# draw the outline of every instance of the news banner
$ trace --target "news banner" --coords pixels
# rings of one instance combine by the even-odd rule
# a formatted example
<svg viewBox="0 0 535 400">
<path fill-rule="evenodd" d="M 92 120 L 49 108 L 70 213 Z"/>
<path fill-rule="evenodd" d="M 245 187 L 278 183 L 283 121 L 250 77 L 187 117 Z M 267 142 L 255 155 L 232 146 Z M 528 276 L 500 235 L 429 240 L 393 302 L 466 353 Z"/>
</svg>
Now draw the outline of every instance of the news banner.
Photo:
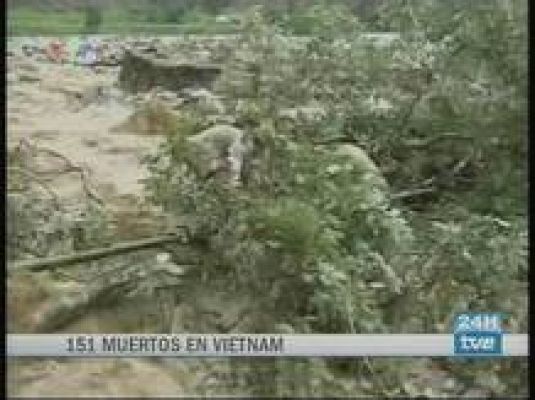
<svg viewBox="0 0 535 400">
<path fill-rule="evenodd" d="M 464 313 L 456 316 L 452 334 L 261 334 L 85 334 L 7 334 L 7 357 L 227 357 L 231 356 L 252 357 L 376 357 L 380 356 L 403 357 L 441 357 L 499 357 L 528 356 L 528 334 L 508 334 L 502 330 L 502 315 L 497 313 Z"/>
</svg>

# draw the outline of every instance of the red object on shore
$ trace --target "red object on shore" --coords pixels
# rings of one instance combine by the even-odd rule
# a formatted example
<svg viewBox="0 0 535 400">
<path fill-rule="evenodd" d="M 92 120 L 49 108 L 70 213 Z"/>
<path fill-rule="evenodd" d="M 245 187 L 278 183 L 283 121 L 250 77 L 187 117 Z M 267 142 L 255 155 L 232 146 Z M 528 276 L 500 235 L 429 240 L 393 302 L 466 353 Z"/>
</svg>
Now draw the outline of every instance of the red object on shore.
<svg viewBox="0 0 535 400">
<path fill-rule="evenodd" d="M 60 63 L 66 62 L 68 57 L 68 52 L 65 43 L 59 40 L 55 40 L 50 42 L 46 49 L 46 54 L 49 60 L 53 62 Z"/>
</svg>

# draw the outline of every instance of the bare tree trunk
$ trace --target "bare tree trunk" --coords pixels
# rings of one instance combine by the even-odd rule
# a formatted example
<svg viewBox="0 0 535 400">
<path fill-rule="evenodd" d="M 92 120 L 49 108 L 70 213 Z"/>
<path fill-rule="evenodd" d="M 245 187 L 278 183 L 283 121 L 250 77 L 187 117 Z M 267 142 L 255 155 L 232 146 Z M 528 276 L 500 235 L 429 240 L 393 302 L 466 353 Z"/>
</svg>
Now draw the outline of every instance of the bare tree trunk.
<svg viewBox="0 0 535 400">
<path fill-rule="evenodd" d="M 119 243 L 108 247 L 89 250 L 66 255 L 36 259 L 15 262 L 8 264 L 8 272 L 25 271 L 40 271 L 73 264 L 92 261 L 111 256 L 148 248 L 155 247 L 170 243 L 175 243 L 182 240 L 179 236 L 173 235 L 157 237 L 133 241 Z M 185 260 L 183 264 L 195 264 L 190 260 Z"/>
</svg>

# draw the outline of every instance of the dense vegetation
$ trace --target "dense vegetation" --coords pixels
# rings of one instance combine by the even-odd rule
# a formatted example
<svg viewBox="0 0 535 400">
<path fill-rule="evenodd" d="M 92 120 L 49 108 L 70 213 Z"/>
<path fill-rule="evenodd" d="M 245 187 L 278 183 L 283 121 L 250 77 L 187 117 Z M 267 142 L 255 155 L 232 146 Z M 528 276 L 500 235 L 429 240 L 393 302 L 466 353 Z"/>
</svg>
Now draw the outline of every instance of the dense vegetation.
<svg viewBox="0 0 535 400">
<path fill-rule="evenodd" d="M 505 312 L 510 332 L 527 332 L 527 153 L 527 44 L 526 3 L 483 2 L 395 1 L 386 2 L 369 21 L 361 21 L 341 6 L 314 6 L 294 15 L 256 7 L 247 12 L 240 27 L 240 40 L 215 90 L 238 126 L 250 136 L 254 153 L 237 189 L 201 177 L 191 160 L 188 138 L 206 128 L 207 112 L 196 106 L 185 107 L 158 154 L 147 160 L 153 176 L 146 183 L 153 201 L 178 218 L 188 217 L 202 250 L 198 268 L 187 271 L 182 286 L 203 285 L 206 290 L 229 289 L 237 296 L 254 298 L 250 306 L 259 318 L 250 322 L 249 331 L 318 332 L 327 333 L 450 332 L 453 315 L 464 310 Z M 328 363 L 280 361 L 266 364 L 273 379 L 283 376 L 306 377 L 320 382 L 327 394 L 353 392 L 380 395 L 410 395 L 424 390 L 407 384 L 410 368 L 402 361 L 376 360 Z M 446 393 L 452 395 L 470 387 L 482 387 L 497 395 L 526 393 L 525 363 L 518 361 L 448 363 L 438 361 L 457 381 Z M 374 159 L 381 173 L 371 173 L 369 164 L 356 162 L 335 151 L 341 144 L 356 144 Z M 376 47 L 365 41 L 360 33 L 378 30 L 400 32 L 401 37 L 388 46 Z M 312 386 L 295 388 L 262 385 L 254 389 L 263 394 L 316 394 Z M 283 118 L 283 110 L 296 110 L 296 117 Z M 292 35 L 305 32 L 311 36 L 303 42 Z M 177 22 L 191 18 L 177 11 Z M 367 382 L 350 381 L 356 373 Z"/>
<path fill-rule="evenodd" d="M 388 270 L 405 288 L 381 298 L 388 290 L 370 291 L 369 300 L 401 305 L 396 296 L 413 298 L 405 307 L 420 322 L 407 330 L 448 330 L 451 315 L 466 308 L 486 309 L 503 297 L 494 291 L 506 280 L 508 289 L 521 284 L 525 275 L 526 151 L 526 73 L 522 19 L 509 21 L 506 9 L 484 7 L 454 12 L 450 29 L 435 25 L 436 9 L 397 7 L 399 23 L 429 27 L 423 31 L 409 25 L 395 46 L 371 51 L 358 36 L 363 27 L 345 13 L 323 8 L 312 9 L 325 24 L 316 26 L 318 34 L 304 45 L 295 45 L 282 28 L 266 23 L 260 12 L 251 14 L 243 39 L 220 82 L 219 91 L 241 127 L 249 131 L 258 150 L 256 165 L 240 191 L 221 190 L 215 182 L 199 180 L 187 163 L 184 138 L 201 130 L 203 118 L 196 109 L 184 112 L 178 128 L 155 163 L 152 187 L 155 198 L 178 215 L 195 215 L 200 220 L 198 229 L 214 235 L 214 252 L 228 268 L 245 268 L 243 259 L 249 260 L 250 283 L 267 281 L 256 275 L 266 273 L 281 277 L 281 284 L 310 287 L 297 292 L 304 297 L 294 304 L 326 298 L 331 308 L 325 315 L 344 315 L 336 326 L 345 330 L 363 321 L 361 309 L 348 316 L 344 289 L 356 292 L 346 296 L 363 296 L 368 290 L 355 286 L 369 273 Z M 330 151 L 337 142 L 352 142 L 366 149 L 387 177 L 392 193 L 383 193 L 359 166 L 348 166 L 346 160 Z M 414 287 L 452 297 L 444 312 L 421 312 Z M 280 116 L 281 109 L 304 107 L 322 115 L 289 123 Z M 374 314 L 381 323 L 360 329 L 403 329 Z M 353 301 L 364 309 L 385 310 L 361 299 Z M 394 25 L 397 21 L 385 11 L 383 15 Z M 380 274 L 368 280 L 389 281 Z M 282 276 L 291 270 L 296 281 Z M 509 311 L 514 315 L 518 309 L 513 303 Z M 508 44 L 502 48 L 496 44 L 506 40 Z M 491 31 L 495 39 L 487 46 Z M 333 330 L 329 324 L 317 329 Z M 391 310 L 398 317 L 402 309 Z M 426 314 L 432 321 L 420 320 Z"/>
<path fill-rule="evenodd" d="M 315 35 L 302 46 L 289 39 L 293 28 L 272 22 L 269 14 L 257 9 L 249 15 L 242 40 L 218 88 L 239 125 L 253 136 L 255 147 L 261 149 L 252 174 L 238 191 L 221 190 L 217 183 L 202 181 L 188 165 L 184 137 L 201 130 L 195 123 L 204 119 L 195 110 L 183 116 L 183 128 L 176 131 L 154 163 L 154 178 L 150 183 L 155 199 L 176 215 L 196 216 L 196 227 L 209 241 L 204 258 L 210 282 L 221 281 L 236 291 L 253 291 L 260 308 L 268 314 L 257 327 L 261 332 L 279 324 L 298 332 L 450 332 L 453 314 L 467 310 L 503 310 L 508 316 L 508 328 L 516 332 L 527 331 L 526 135 L 527 123 L 526 26 L 521 3 L 510 9 L 497 2 L 454 6 L 445 2 L 390 2 L 373 22 L 383 29 L 401 31 L 401 40 L 380 50 L 364 44 L 358 34 L 369 28 L 341 8 L 312 7 L 307 12 L 306 24 Z M 365 166 L 351 164 L 331 150 L 339 142 L 358 144 L 372 156 L 392 187 L 385 195 L 377 181 L 366 179 Z M 311 110 L 314 116 L 288 122 L 279 116 L 282 108 Z M 473 365 L 472 372 L 493 374 L 487 365 Z M 387 393 L 401 393 L 394 382 Z M 394 365 L 381 361 L 378 366 Z"/>
</svg>

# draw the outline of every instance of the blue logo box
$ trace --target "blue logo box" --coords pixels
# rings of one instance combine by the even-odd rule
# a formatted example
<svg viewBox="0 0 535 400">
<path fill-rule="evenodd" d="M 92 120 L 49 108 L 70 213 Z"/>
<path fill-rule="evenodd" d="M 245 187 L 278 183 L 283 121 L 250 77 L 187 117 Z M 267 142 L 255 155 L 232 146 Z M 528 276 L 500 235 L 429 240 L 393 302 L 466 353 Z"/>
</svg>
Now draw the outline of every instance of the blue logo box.
<svg viewBox="0 0 535 400">
<path fill-rule="evenodd" d="M 468 333 L 458 333 L 454 334 L 454 350 L 455 354 L 461 355 L 500 355 L 503 353 L 502 344 L 502 334 L 494 332 L 474 332 Z"/>
<path fill-rule="evenodd" d="M 454 354 L 459 355 L 473 356 L 496 355 L 503 355 L 503 332 L 501 327 L 502 319 L 502 314 L 498 313 L 464 313 L 456 316 L 454 323 Z"/>
</svg>

